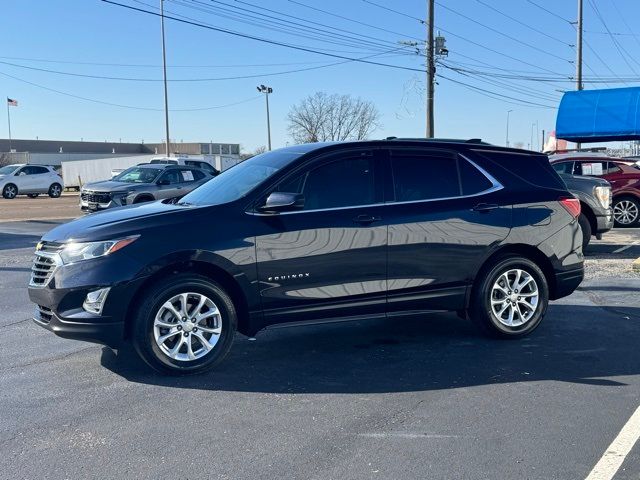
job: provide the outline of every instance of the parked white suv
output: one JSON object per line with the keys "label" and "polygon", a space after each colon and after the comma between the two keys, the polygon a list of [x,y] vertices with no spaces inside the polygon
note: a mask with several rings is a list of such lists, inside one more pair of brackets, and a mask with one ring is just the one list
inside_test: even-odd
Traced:
{"label": "parked white suv", "polygon": [[36,197],[40,194],[47,194],[53,198],[59,198],[65,185],[62,178],[51,166],[17,164],[0,167],[0,191],[5,199],[12,199],[19,195],[27,195],[32,198]]}

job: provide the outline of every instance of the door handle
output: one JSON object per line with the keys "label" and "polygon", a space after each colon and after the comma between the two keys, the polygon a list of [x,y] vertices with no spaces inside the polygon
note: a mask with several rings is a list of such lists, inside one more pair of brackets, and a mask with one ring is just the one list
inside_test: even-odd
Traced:
{"label": "door handle", "polygon": [[487,213],[491,211],[499,208],[499,205],[495,204],[484,203],[480,203],[476,205],[471,209],[474,211],[482,213]]}
{"label": "door handle", "polygon": [[352,220],[356,223],[363,224],[370,224],[374,222],[382,220],[381,219],[381,217],[364,214],[360,214]]}

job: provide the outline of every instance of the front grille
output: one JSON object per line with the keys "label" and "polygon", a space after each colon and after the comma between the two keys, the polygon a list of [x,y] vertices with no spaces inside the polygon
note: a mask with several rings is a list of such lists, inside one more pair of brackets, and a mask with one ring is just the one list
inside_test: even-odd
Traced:
{"label": "front grille", "polygon": [[30,282],[30,286],[39,287],[43,287],[48,284],[55,270],[59,264],[58,253],[62,248],[61,244],[50,242],[41,242],[39,248],[35,253],[35,257],[33,262]]}
{"label": "front grille", "polygon": [[109,193],[85,192],[81,192],[81,199],[88,202],[92,203],[96,203],[103,204],[108,203],[112,200]]}
{"label": "front grille", "polygon": [[49,324],[51,320],[53,315],[53,314],[52,310],[46,307],[39,305],[37,305],[35,315],[37,320],[43,323]]}

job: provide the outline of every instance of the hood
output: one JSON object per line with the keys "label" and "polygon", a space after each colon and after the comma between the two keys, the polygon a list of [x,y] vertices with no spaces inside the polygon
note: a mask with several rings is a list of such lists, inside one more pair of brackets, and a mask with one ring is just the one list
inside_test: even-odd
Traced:
{"label": "hood", "polygon": [[149,229],[156,229],[166,226],[170,228],[181,228],[180,225],[185,222],[192,222],[194,218],[203,214],[213,207],[199,206],[184,206],[168,204],[159,202],[142,203],[124,207],[109,209],[99,212],[90,214],[54,228],[43,236],[44,241],[61,243],[71,241],[96,241],[112,239],[138,234]]}
{"label": "hood", "polygon": [[106,193],[120,191],[124,191],[137,190],[148,186],[150,184],[144,183],[130,183],[107,180],[108,181],[103,181],[87,183],[83,185],[83,190],[95,191],[96,192]]}

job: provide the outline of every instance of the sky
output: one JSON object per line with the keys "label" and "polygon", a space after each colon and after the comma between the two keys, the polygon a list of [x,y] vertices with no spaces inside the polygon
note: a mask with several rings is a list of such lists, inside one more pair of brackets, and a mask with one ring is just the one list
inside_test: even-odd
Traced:
{"label": "sky", "polygon": [[[425,83],[423,46],[425,35],[426,0],[219,0],[165,0],[165,14],[206,26],[233,31],[236,35],[173,20],[165,19],[171,140],[179,141],[240,143],[246,152],[267,144],[265,98],[255,90],[260,83],[274,88],[270,100],[273,148],[293,143],[287,131],[287,115],[293,105],[315,92],[347,94],[373,102],[381,113],[381,127],[372,134],[372,138],[425,136]],[[12,138],[140,142],[161,142],[164,136],[160,17],[96,0],[2,0],[3,24],[0,33],[0,93],[20,102],[11,111]],[[443,138],[478,138],[504,146],[508,111],[510,145],[539,147],[542,131],[554,130],[556,109],[563,91],[575,89],[575,57],[577,0],[436,0],[435,25],[445,39],[449,55],[438,59],[435,101],[435,135]],[[584,63],[585,89],[640,85],[640,3],[636,0],[584,0]],[[159,0],[114,0],[118,3],[158,13]],[[0,121],[0,137],[8,137],[6,118]],[[359,59],[386,65],[373,65],[348,59]]]}

